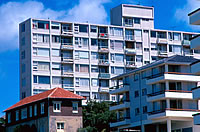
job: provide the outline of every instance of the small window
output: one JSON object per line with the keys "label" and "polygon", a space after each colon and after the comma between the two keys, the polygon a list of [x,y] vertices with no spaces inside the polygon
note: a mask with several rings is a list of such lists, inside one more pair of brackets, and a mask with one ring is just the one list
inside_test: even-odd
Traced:
{"label": "small window", "polygon": [[139,91],[135,91],[135,98],[139,97]]}
{"label": "small window", "polygon": [[142,88],[142,96],[145,96],[147,93],[147,91],[145,87],[143,90]]}
{"label": "small window", "polygon": [[35,103],[34,108],[34,116],[37,116],[37,105]]}
{"label": "small window", "polygon": [[139,78],[139,74],[134,74],[134,81],[137,81]]}
{"label": "small window", "polygon": [[91,26],[91,30],[90,31],[94,33],[98,32],[97,31],[97,26]]}
{"label": "small window", "polygon": [[42,103],[40,104],[41,110],[41,114],[44,114],[45,111],[44,110],[45,106],[44,108],[44,103]]}
{"label": "small window", "polygon": [[52,22],[51,24],[51,28],[57,30],[59,30],[60,24],[55,22]]}
{"label": "small window", "polygon": [[136,116],[139,115],[140,111],[139,108],[136,108],[135,110],[135,114]]}
{"label": "small window", "polygon": [[144,61],[144,64],[149,64],[151,62],[149,61]]}
{"label": "small window", "polygon": [[140,18],[134,18],[134,24],[140,24]]}
{"label": "small window", "polygon": [[53,102],[53,112],[61,112],[61,102]]}
{"label": "small window", "polygon": [[149,48],[144,48],[144,51],[149,51]]}
{"label": "small window", "polygon": [[29,106],[29,117],[32,117],[32,106]]}
{"label": "small window", "polygon": [[156,38],[156,31],[151,31],[151,37]]}
{"label": "small window", "polygon": [[21,59],[25,59],[25,51],[22,51],[21,54]]}
{"label": "small window", "polygon": [[8,119],[8,123],[11,123],[11,113],[8,113],[7,115]]}
{"label": "small window", "polygon": [[64,123],[62,122],[57,122],[57,130],[64,130]]}
{"label": "small window", "polygon": [[78,102],[72,102],[72,106],[73,110],[72,113],[78,113]]}
{"label": "small window", "polygon": [[146,114],[147,112],[147,106],[143,106],[143,114]]}
{"label": "small window", "polygon": [[21,119],[26,119],[27,117],[27,108],[25,108],[21,110]]}
{"label": "small window", "polygon": [[25,32],[25,24],[26,23],[22,24],[21,28],[21,32]]}
{"label": "small window", "polygon": [[16,121],[20,120],[19,119],[19,110],[18,110],[14,113],[16,113]]}

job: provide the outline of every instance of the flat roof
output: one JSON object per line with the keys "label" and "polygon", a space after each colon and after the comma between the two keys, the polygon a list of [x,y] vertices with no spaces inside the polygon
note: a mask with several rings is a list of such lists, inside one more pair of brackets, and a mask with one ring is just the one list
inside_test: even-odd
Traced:
{"label": "flat roof", "polygon": [[190,16],[195,13],[199,11],[200,11],[200,8],[197,9],[188,14],[188,16]]}

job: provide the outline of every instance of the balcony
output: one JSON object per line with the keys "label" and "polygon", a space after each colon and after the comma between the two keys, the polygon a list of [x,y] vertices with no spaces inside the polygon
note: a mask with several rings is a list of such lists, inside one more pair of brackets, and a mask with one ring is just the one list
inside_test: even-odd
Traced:
{"label": "balcony", "polygon": [[112,111],[122,109],[130,108],[130,100],[124,100],[121,102],[115,102],[111,105],[113,106],[110,106],[109,110]]}
{"label": "balcony", "polygon": [[74,73],[70,71],[62,71],[62,77],[74,77]]}
{"label": "balcony", "polygon": [[135,61],[126,61],[126,67],[131,67],[129,68],[136,67]]}
{"label": "balcony", "polygon": [[112,91],[110,91],[110,94],[118,94],[122,93],[127,92],[130,90],[130,85],[128,84],[121,84],[121,85],[110,88]]}
{"label": "balcony", "polygon": [[193,117],[194,125],[200,125],[200,113],[196,114],[194,114]]}
{"label": "balcony", "polygon": [[131,49],[127,48],[125,50],[125,54],[130,55],[135,55],[136,54],[136,50],[135,49]]}
{"label": "balcony", "polygon": [[200,9],[198,9],[188,14],[189,18],[189,23],[193,25],[200,25]]}
{"label": "balcony", "polygon": [[183,109],[169,108],[165,108],[167,109],[163,109],[154,111],[148,113],[148,119],[158,119],[172,117],[177,117],[175,118],[180,117],[186,117],[190,118],[194,117],[191,115],[195,114],[200,113],[200,110],[192,109]]}
{"label": "balcony", "polygon": [[147,101],[150,102],[154,101],[161,100],[169,98],[174,99],[193,99],[192,96],[192,91],[176,90],[162,90],[164,91],[160,91],[152,93],[147,95]]}
{"label": "balcony", "polygon": [[200,48],[200,35],[197,35],[191,39],[191,49],[195,49],[199,50]]}
{"label": "balcony", "polygon": [[109,93],[109,87],[100,87],[99,90],[100,93]]}
{"label": "balcony", "polygon": [[128,41],[135,41],[135,39],[134,35],[125,35],[125,40]]}
{"label": "balcony", "polygon": [[102,79],[110,79],[110,74],[108,73],[99,73],[99,78]]}
{"label": "balcony", "polygon": [[62,63],[73,63],[74,62],[73,57],[62,57]]}
{"label": "balcony", "polygon": [[175,81],[179,81],[194,82],[199,82],[200,80],[200,76],[197,76],[191,73],[187,73],[175,72],[163,72],[165,73],[160,73],[147,77],[147,79],[146,83],[148,84],[152,84],[166,81],[167,80]]}
{"label": "balcony", "polygon": [[109,51],[108,46],[99,46],[98,51],[104,53],[108,53]]}
{"label": "balcony", "polygon": [[190,46],[190,41],[188,40],[182,40],[182,45],[185,46]]}
{"label": "balcony", "polygon": [[97,64],[104,66],[108,66],[109,64],[109,60],[107,59],[99,59],[99,63]]}
{"label": "balcony", "polygon": [[157,41],[158,44],[168,44],[168,42],[166,38],[158,38]]}
{"label": "balcony", "polygon": [[73,50],[74,48],[73,43],[62,43],[61,45],[61,49],[64,50]]}
{"label": "balcony", "polygon": [[63,84],[63,88],[66,90],[70,91],[74,91],[74,87],[73,84]]}
{"label": "balcony", "polygon": [[110,123],[110,127],[116,127],[121,126],[130,125],[131,121],[130,123],[130,117],[125,117],[121,118],[116,120],[118,121]]}
{"label": "balcony", "polygon": [[98,36],[99,38],[104,39],[108,39],[109,38],[109,34],[107,33],[99,33]]}

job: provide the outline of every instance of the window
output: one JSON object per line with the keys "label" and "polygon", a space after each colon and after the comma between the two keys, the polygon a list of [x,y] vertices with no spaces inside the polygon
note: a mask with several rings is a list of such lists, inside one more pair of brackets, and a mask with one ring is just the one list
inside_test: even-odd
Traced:
{"label": "window", "polygon": [[45,110],[44,112],[45,107],[44,103],[41,103],[40,106],[40,110],[41,114],[44,114]]}
{"label": "window", "polygon": [[37,104],[35,104],[34,107],[34,116],[37,116]]}
{"label": "window", "polygon": [[21,26],[21,32],[25,32],[25,24],[24,22]]}
{"label": "window", "polygon": [[29,106],[29,117],[32,117],[32,106]]}
{"label": "window", "polygon": [[52,22],[51,25],[51,29],[58,30],[59,30],[60,26],[60,23]]}
{"label": "window", "polygon": [[21,110],[21,119],[23,119],[27,118],[27,108],[25,108]]}
{"label": "window", "polygon": [[142,62],[143,60],[142,61],[142,56],[140,55],[136,55],[136,62]]}
{"label": "window", "polygon": [[61,102],[53,102],[53,112],[61,112]]}
{"label": "window", "polygon": [[111,67],[111,73],[113,74],[117,74],[118,75],[124,73],[124,68],[122,67]]}
{"label": "window", "polygon": [[179,33],[173,33],[173,40],[178,40],[176,41],[181,40],[181,34]]}
{"label": "window", "polygon": [[73,109],[72,113],[78,113],[78,102],[72,102],[72,109]]}
{"label": "window", "polygon": [[88,87],[89,85],[89,79],[87,78],[76,78],[76,86],[79,87]]}
{"label": "window", "polygon": [[33,28],[35,29],[39,28],[37,29],[49,29],[49,22],[47,21],[37,21],[33,20]]}
{"label": "window", "polygon": [[88,26],[86,25],[79,25],[79,32],[87,33],[88,31]]}
{"label": "window", "polygon": [[120,28],[111,27],[110,30],[110,35],[115,36],[120,36],[118,37],[123,36],[123,30],[124,29]]}
{"label": "window", "polygon": [[50,84],[50,77],[48,76],[38,76],[34,75],[34,83],[43,84]]}
{"label": "window", "polygon": [[64,123],[62,122],[57,122],[57,130],[64,130]]}
{"label": "window", "polygon": [[144,51],[149,51],[149,48],[144,48]]}
{"label": "window", "polygon": [[134,24],[140,24],[140,20],[142,19],[138,18],[134,18]]}
{"label": "window", "polygon": [[152,61],[156,61],[157,60],[157,56],[152,56],[151,59],[152,57]]}
{"label": "window", "polygon": [[52,63],[52,70],[61,70],[61,64],[59,63]]}
{"label": "window", "polygon": [[156,31],[151,31],[151,37],[156,38]]}
{"label": "window", "polygon": [[143,114],[146,114],[147,112],[147,106],[143,106]]}
{"label": "window", "polygon": [[169,45],[169,52],[172,52],[176,54],[181,54],[181,46],[177,45]]}
{"label": "window", "polygon": [[22,87],[25,87],[26,85],[26,78],[22,78]]}
{"label": "window", "polygon": [[157,48],[157,44],[155,43],[151,43],[151,50],[157,51],[155,50],[159,49]]}
{"label": "window", "polygon": [[49,49],[41,48],[33,48],[33,55],[47,57],[49,57]]}
{"label": "window", "polygon": [[143,96],[147,95],[147,91],[145,87],[143,90],[142,88],[142,96]]}
{"label": "window", "polygon": [[11,123],[11,113],[8,113],[7,115],[8,119],[8,123]]}
{"label": "window", "polygon": [[75,71],[78,72],[89,73],[89,66],[88,65],[76,64],[75,67]]}
{"label": "window", "polygon": [[144,79],[146,78],[146,72],[144,71],[143,70],[141,74],[143,75],[141,75],[143,80]]}
{"label": "window", "polygon": [[60,40],[60,36],[58,36],[52,35],[52,42],[55,43],[60,43],[61,41]]}
{"label": "window", "polygon": [[123,41],[113,40],[112,41],[111,39],[110,44],[111,49],[116,50],[123,50],[124,46],[124,45]]}
{"label": "window", "polygon": [[167,33],[165,32],[157,32],[157,37],[160,38],[167,38]]}
{"label": "window", "polygon": [[139,78],[139,74],[134,74],[134,81],[137,81]]}
{"label": "window", "polygon": [[89,53],[85,51],[75,51],[75,59],[80,59],[78,58],[83,59],[89,59]]}
{"label": "window", "polygon": [[92,85],[93,87],[97,87],[98,85],[98,79],[92,79]]}
{"label": "window", "polygon": [[134,33],[135,37],[141,37],[142,35],[142,31],[140,30],[134,30]]}
{"label": "window", "polygon": [[49,71],[50,70],[50,66],[49,62],[33,62],[33,70],[35,71],[39,70],[40,71]]}
{"label": "window", "polygon": [[25,44],[25,38],[24,36],[21,40],[21,45],[24,46]]}
{"label": "window", "polygon": [[140,42],[136,42],[136,49],[138,50],[142,50],[142,43]]}
{"label": "window", "polygon": [[19,119],[19,110],[18,110],[15,112],[16,116],[16,121],[20,120]]}
{"label": "window", "polygon": [[135,98],[139,97],[139,91],[137,91],[139,90],[135,91]]}
{"label": "window", "polygon": [[62,81],[60,77],[52,77],[52,83],[54,84],[58,84],[58,85],[62,83]]}
{"label": "window", "polygon": [[91,46],[98,46],[98,42],[97,39],[91,39]]}
{"label": "window", "polygon": [[90,32],[96,33],[97,31],[97,26],[95,26],[91,25],[90,30]]}
{"label": "window", "polygon": [[92,65],[91,68],[91,72],[97,72],[95,73],[99,72],[98,66]]}
{"label": "window", "polygon": [[23,74],[26,70],[26,65],[24,64],[23,63],[21,69]]}
{"label": "window", "polygon": [[139,108],[136,108],[135,111],[135,116],[139,115],[140,111]]}
{"label": "window", "polygon": [[25,51],[22,51],[21,54],[21,59],[25,59]]}
{"label": "window", "polygon": [[43,34],[33,34],[33,42],[36,43],[49,43],[50,38],[49,35]]}

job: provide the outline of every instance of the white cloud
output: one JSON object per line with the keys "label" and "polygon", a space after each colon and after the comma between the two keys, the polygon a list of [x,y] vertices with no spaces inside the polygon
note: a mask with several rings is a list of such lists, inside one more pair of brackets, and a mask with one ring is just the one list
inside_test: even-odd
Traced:
{"label": "white cloud", "polygon": [[[200,7],[200,1],[198,0],[187,0],[186,4],[181,8],[179,8],[176,10],[175,17],[178,22],[182,22],[186,24],[186,26],[190,27],[191,28],[193,27],[189,25],[189,19],[188,14],[196,9]],[[196,26],[195,28],[197,28]]]}
{"label": "white cloud", "polygon": [[110,1],[108,0],[80,0],[78,5],[74,6],[73,8],[68,11],[68,15],[67,20],[70,20],[78,22],[83,22],[96,23],[107,24],[107,14],[105,9],[103,5],[104,3],[108,3]]}
{"label": "white cloud", "polygon": [[107,23],[106,18],[107,20],[107,14],[104,8],[103,4],[109,1],[107,0],[80,0],[79,3],[67,11],[57,11],[50,9],[44,7],[43,3],[35,1],[19,2],[10,2],[0,5],[0,52],[10,50],[14,50],[18,48],[18,27],[19,23],[29,18],[42,18],[46,19],[48,18],[58,20],[62,20],[75,21],[84,22],[88,21],[94,23]]}

